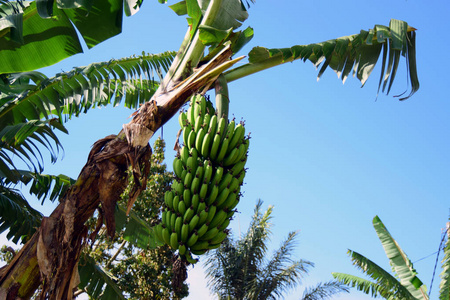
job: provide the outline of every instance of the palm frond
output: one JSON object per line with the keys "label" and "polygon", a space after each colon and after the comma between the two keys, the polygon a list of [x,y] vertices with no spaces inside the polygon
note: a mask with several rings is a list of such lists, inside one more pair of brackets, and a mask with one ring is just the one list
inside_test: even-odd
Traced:
{"label": "palm frond", "polygon": [[126,300],[122,293],[120,289],[116,283],[116,278],[109,272],[96,263],[92,257],[82,254],[79,261],[78,270],[80,277],[80,281],[79,288],[86,291],[86,292],[91,298],[101,300],[114,300],[119,299]]}
{"label": "palm frond", "polygon": [[335,281],[328,281],[330,282],[320,283],[314,287],[306,288],[302,296],[301,300],[324,300],[332,298],[333,296],[343,292],[349,293],[349,290],[345,284]]}
{"label": "palm frond", "polygon": [[447,223],[447,230],[445,234],[447,235],[447,239],[446,243],[444,247],[444,257],[442,261],[442,271],[440,275],[441,281],[440,285],[440,289],[439,300],[449,300],[450,298],[450,223]]}
{"label": "palm frond", "polygon": [[405,55],[411,90],[407,96],[399,99],[404,100],[412,96],[419,88],[419,82],[417,74],[415,52],[415,29],[409,27],[406,22],[392,19],[389,26],[377,25],[368,31],[361,30],[359,34],[352,35],[317,43],[306,45],[298,45],[288,48],[278,48],[270,49],[262,47],[254,47],[249,54],[249,64],[227,71],[225,75],[228,82],[232,81],[256,72],[288,62],[296,60],[310,61],[319,69],[318,80],[327,68],[334,70],[344,83],[351,72],[360,80],[363,86],[369,77],[382,52],[382,65],[378,89],[389,94],[398,68],[400,57]]}
{"label": "palm frond", "polygon": [[354,265],[356,266],[367,275],[374,280],[376,284],[382,286],[387,290],[391,291],[396,298],[401,299],[415,299],[411,294],[406,287],[401,284],[396,278],[387,272],[382,268],[372,261],[364,256],[354,251],[349,250],[348,252]]}
{"label": "palm frond", "polygon": [[275,296],[281,297],[282,293],[295,286],[308,272],[308,268],[314,266],[314,264],[308,261],[303,260],[295,261],[291,258],[291,254],[294,248],[294,242],[298,232],[290,232],[288,236],[279,249],[275,252],[273,256],[261,269],[261,273],[257,281],[257,286],[254,292],[260,299],[275,298]]}
{"label": "palm frond", "polygon": [[423,299],[427,300],[428,298],[425,287],[417,276],[417,273],[414,268],[412,263],[396,241],[393,238],[378,216],[375,216],[373,220],[373,225],[380,240],[386,254],[395,273],[400,279],[401,284],[411,293],[411,295],[417,299]]}
{"label": "palm frond", "polygon": [[354,288],[365,293],[366,294],[370,295],[374,298],[380,296],[386,299],[392,299],[392,300],[396,299],[401,300],[399,298],[395,298],[393,292],[388,290],[383,286],[362,278],[344,273],[332,272],[333,277],[341,283]]}
{"label": "palm frond", "polygon": [[8,229],[9,231],[6,237],[16,243],[22,238],[22,242],[26,242],[32,235],[40,225],[43,215],[39,212],[32,208],[19,192],[1,184],[0,187],[0,233]]}

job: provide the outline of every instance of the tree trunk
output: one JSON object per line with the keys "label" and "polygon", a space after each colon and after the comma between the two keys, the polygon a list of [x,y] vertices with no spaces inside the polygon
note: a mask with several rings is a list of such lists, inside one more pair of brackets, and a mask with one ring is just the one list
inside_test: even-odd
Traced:
{"label": "tree trunk", "polygon": [[123,130],[117,135],[108,136],[96,142],[76,182],[60,199],[60,203],[50,216],[44,218],[39,229],[14,258],[12,262],[0,270],[0,299],[18,299],[29,298],[42,283],[41,299],[72,299],[74,290],[79,282],[77,267],[80,253],[88,235],[88,229],[85,223],[101,206],[108,234],[113,237],[115,230],[114,209],[127,183],[127,170],[131,166],[136,188],[132,191],[128,205],[128,211],[144,186],[150,168],[149,161],[151,149],[148,143],[153,134],[176,113],[191,95],[203,89],[208,89],[220,74],[243,57],[230,61],[231,51],[228,47],[209,62],[194,72],[189,78],[178,84],[171,82],[164,91],[159,89],[150,101],[144,104],[135,114],[131,122],[123,126]]}

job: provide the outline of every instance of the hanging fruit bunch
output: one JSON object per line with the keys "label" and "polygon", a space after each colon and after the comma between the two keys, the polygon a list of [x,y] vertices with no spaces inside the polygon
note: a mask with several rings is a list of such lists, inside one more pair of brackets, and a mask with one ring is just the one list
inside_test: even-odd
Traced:
{"label": "hanging fruit bunch", "polygon": [[184,144],[172,163],[175,177],[171,190],[165,193],[165,208],[162,214],[162,222],[156,226],[155,231],[158,238],[178,251],[179,257],[183,260],[193,264],[197,262],[191,254],[200,255],[211,249],[217,248],[229,233],[227,229],[241,195],[240,191],[246,171],[244,167],[246,163],[249,144],[249,137],[245,135],[244,122],[236,123],[234,119],[229,122],[226,116],[219,117],[216,112],[211,102],[202,95],[198,94],[191,97],[190,105],[187,112],[181,112],[179,118]]}

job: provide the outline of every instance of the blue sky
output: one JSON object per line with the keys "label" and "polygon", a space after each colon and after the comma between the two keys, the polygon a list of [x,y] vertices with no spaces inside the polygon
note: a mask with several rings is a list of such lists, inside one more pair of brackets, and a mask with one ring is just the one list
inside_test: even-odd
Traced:
{"label": "blue sky", "polygon": [[[449,25],[448,16],[450,6],[447,1],[384,0],[375,2],[353,1],[287,1],[257,1],[249,10],[250,17],[244,25],[254,27],[255,37],[243,50],[244,55],[254,46],[283,47],[313,43],[348,35],[372,28],[376,24],[388,25],[391,18],[404,20],[417,29],[417,61],[421,89],[411,98],[402,102],[392,96],[407,90],[405,60],[401,61],[396,81],[390,95],[376,95],[380,68],[379,64],[364,87],[354,78],[349,78],[344,85],[331,70],[326,71],[320,81],[316,80],[317,72],[311,63],[294,62],[258,73],[229,84],[231,102],[230,111],[238,119],[243,118],[252,136],[243,198],[238,208],[240,212],[231,225],[235,236],[246,230],[258,197],[264,201],[263,209],[274,204],[272,249],[277,248],[290,231],[301,230],[294,258],[310,260],[316,264],[305,281],[305,286],[332,279],[332,271],[361,275],[346,256],[347,249],[352,249],[368,257],[389,271],[389,264],[371,223],[374,216],[378,215],[411,259],[422,280],[429,288],[436,259],[435,255],[419,261],[438,250],[442,231],[449,216],[449,144],[447,136],[450,131],[448,93],[448,62],[439,51],[446,51],[449,45],[444,37]],[[170,9],[153,1],[144,1],[141,11],[124,21],[123,33],[89,50],[43,70],[49,77],[62,70],[67,71],[74,67],[145,52],[154,53],[178,49],[187,27],[184,17],[177,17]],[[61,136],[65,155],[55,164],[46,163],[46,172],[76,177],[84,164],[92,143],[106,135],[118,133],[132,111],[118,107],[95,110],[68,122],[69,136]],[[201,268],[196,266],[190,273],[191,295],[188,299],[209,299]],[[170,169],[178,123],[175,117],[164,126],[163,136],[167,144],[167,163]],[[335,299],[371,299],[356,290]],[[436,299],[440,280],[438,267],[432,290],[432,299]],[[285,299],[300,299],[302,287],[286,295]],[[54,207],[47,201],[40,209],[48,215]],[[150,142],[160,135],[160,130]]]}

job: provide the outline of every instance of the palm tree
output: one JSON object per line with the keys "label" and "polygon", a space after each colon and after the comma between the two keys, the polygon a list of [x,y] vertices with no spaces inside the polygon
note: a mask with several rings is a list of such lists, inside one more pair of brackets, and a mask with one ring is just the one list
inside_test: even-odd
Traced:
{"label": "palm tree", "polygon": [[[333,276],[342,283],[359,290],[374,297],[380,296],[386,299],[428,300],[427,288],[417,276],[417,273],[408,257],[388,231],[377,215],[373,220],[373,225],[382,244],[385,252],[390,261],[391,266],[395,276],[388,272],[366,257],[354,251],[350,250],[348,252],[354,265],[358,267],[362,272],[369,276],[372,280],[368,280],[352,275],[341,273],[333,273]],[[448,238],[444,248],[444,258],[442,262],[442,266],[443,270],[441,274],[442,281],[440,287],[440,300],[449,299],[450,295],[450,240]],[[450,232],[448,223],[446,234],[443,235],[442,243]]]}
{"label": "palm tree", "polygon": [[[319,43],[276,49],[254,47],[248,55],[248,62],[238,67],[233,66],[244,58],[235,55],[253,38],[253,28],[239,29],[248,16],[246,6],[239,0],[210,0],[201,8],[197,1],[183,1],[170,7],[179,15],[188,15],[189,28],[177,54],[170,52],[156,56],[145,54],[102,63],[96,63],[48,78],[34,70],[49,65],[81,51],[77,30],[90,48],[121,31],[122,5],[126,15],[133,15],[142,4],[141,0],[54,1],[50,0],[31,2],[5,0],[0,2],[1,31],[0,36],[0,147],[1,205],[0,230],[10,230],[9,237],[16,239],[23,237],[26,244],[9,265],[0,270],[0,289],[7,291],[9,297],[29,297],[43,281],[42,296],[51,299],[70,299],[78,277],[78,264],[82,246],[87,234],[86,221],[101,207],[108,234],[114,236],[116,204],[127,183],[127,170],[131,168],[135,188],[126,207],[127,214],[138,195],[146,185],[146,180],[150,167],[148,163],[151,152],[148,142],[155,132],[174,115],[192,94],[205,91],[215,84],[224,87],[227,83],[266,69],[296,60],[309,61],[319,68],[319,78],[327,68],[335,70],[344,82],[352,71],[364,85],[382,52],[382,69],[378,86],[389,94],[401,55],[406,56],[411,87],[410,97],[419,87],[415,63],[415,30],[404,21],[392,20],[389,26],[376,26],[368,31]],[[56,155],[60,146],[56,131],[65,131],[64,123],[67,119],[91,108],[111,103],[118,104],[123,98],[126,106],[138,108],[133,118],[118,134],[105,137],[94,144],[86,164],[75,182],[64,176],[42,175],[41,154],[37,145],[42,145]],[[61,202],[49,217],[42,218],[38,212],[31,210],[26,200],[14,193],[14,184],[33,181],[32,192],[41,195],[50,195]],[[23,159],[31,168],[26,171],[18,170],[12,157]],[[160,83],[153,79],[153,72],[160,76]],[[43,53],[53,53],[45,56],[35,54],[36,49]]]}
{"label": "palm tree", "polygon": [[[218,249],[210,253],[205,263],[207,270],[206,274],[211,291],[221,299],[275,299],[290,289],[300,284],[302,279],[314,265],[312,262],[304,260],[295,260],[291,258],[295,240],[297,236],[297,231],[290,232],[279,248],[274,253],[270,259],[266,259],[267,251],[271,233],[270,229],[271,225],[270,221],[273,207],[269,206],[265,213],[261,212],[262,201],[258,199],[249,228],[244,236],[237,241],[233,241],[229,236]],[[343,291],[349,292],[343,285],[336,282],[328,282],[306,290],[301,299],[325,299]]]}

